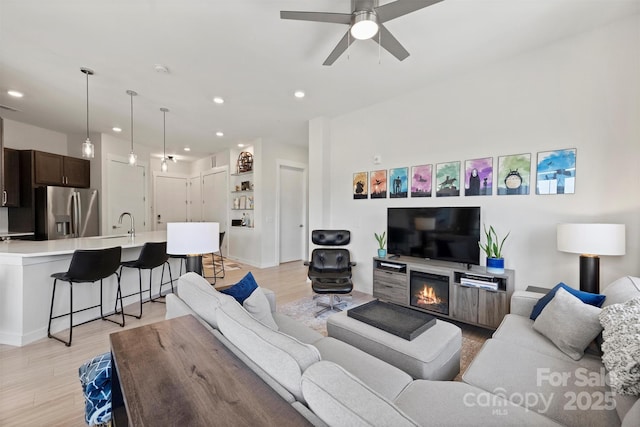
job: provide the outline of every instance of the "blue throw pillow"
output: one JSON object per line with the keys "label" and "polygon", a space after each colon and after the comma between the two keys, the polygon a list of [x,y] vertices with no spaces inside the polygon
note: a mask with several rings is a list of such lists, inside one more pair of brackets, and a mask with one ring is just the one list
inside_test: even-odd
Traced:
{"label": "blue throw pillow", "polygon": [[221,290],[222,293],[229,295],[233,297],[241,304],[252,294],[254,290],[258,288],[258,285],[253,276],[251,272],[248,272],[239,282],[229,288]]}
{"label": "blue throw pillow", "polygon": [[606,297],[605,295],[585,292],[572,288],[561,282],[557,285],[543,297],[539,299],[534,307],[530,316],[530,319],[535,320],[546,306],[553,298],[559,288],[562,288],[578,298],[585,303],[597,307],[601,307]]}

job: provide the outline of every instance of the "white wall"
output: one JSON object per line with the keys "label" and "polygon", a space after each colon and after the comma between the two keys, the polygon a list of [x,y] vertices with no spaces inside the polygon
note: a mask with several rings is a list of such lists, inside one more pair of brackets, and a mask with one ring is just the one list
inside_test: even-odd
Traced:
{"label": "white wall", "polygon": [[57,132],[4,118],[4,146],[8,148],[21,149],[31,149],[64,155],[68,155],[67,135],[62,133]]}
{"label": "white wall", "polygon": [[[328,164],[314,165],[314,175],[327,176],[331,195],[324,197],[311,190],[312,206],[330,205],[330,218],[322,221],[323,226],[352,229],[353,239],[350,248],[358,265],[355,269],[354,284],[359,291],[371,292],[372,261],[377,245],[372,234],[386,229],[386,207],[391,206],[482,206],[482,222],[495,225],[501,233],[512,232],[505,246],[506,267],[516,270],[516,289],[523,289],[529,285],[553,286],[560,281],[578,287],[578,255],[561,253],[556,250],[556,224],[562,222],[608,222],[625,223],[627,227],[627,254],[623,257],[602,257],[601,262],[601,281],[603,285],[624,274],[640,275],[638,238],[640,234],[640,176],[637,172],[640,146],[640,18],[636,16],[591,32],[431,85],[404,96],[332,119],[327,129],[310,134],[310,153],[329,152],[328,176],[319,173]],[[455,161],[493,156],[497,172],[497,156],[531,152],[534,176],[536,152],[564,148],[577,148],[577,179],[575,195],[535,196],[535,182],[532,178],[532,194],[525,196],[453,197],[444,198],[352,200],[351,181],[354,172]],[[374,154],[382,155],[382,163],[374,166],[372,159]],[[312,211],[310,221],[315,225],[319,214]],[[315,156],[310,164],[321,160]]]}

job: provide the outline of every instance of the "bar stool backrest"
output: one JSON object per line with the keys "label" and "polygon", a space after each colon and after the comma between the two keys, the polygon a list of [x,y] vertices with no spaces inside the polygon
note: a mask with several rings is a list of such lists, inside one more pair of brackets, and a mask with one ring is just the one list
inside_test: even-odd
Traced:
{"label": "bar stool backrest", "polygon": [[150,269],[161,266],[163,264],[170,258],[166,252],[167,241],[164,242],[148,242],[144,244],[136,263],[136,268],[146,269]]}
{"label": "bar stool backrest", "polygon": [[75,282],[91,282],[103,279],[110,276],[116,272],[120,264],[121,254],[122,248],[120,246],[110,248],[95,250],[78,250],[74,251],[67,275],[71,279]]}

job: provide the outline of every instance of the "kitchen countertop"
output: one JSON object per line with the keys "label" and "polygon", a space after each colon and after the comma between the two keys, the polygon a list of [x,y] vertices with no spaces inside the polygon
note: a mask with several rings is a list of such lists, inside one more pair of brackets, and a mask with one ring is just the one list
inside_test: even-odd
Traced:
{"label": "kitchen countertop", "polygon": [[41,241],[9,240],[0,243],[0,256],[25,257],[36,257],[72,254],[75,250],[82,249],[102,249],[117,246],[124,248],[130,248],[141,247],[147,242],[157,242],[166,241],[166,231],[137,232],[133,239],[128,235],[113,235]]}

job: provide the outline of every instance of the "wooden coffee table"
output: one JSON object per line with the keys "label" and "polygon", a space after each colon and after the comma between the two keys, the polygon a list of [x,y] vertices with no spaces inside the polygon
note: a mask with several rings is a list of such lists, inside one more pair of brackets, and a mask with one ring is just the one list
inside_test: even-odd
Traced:
{"label": "wooden coffee table", "polygon": [[311,425],[306,419],[233,354],[195,318],[189,315],[111,334],[110,338],[113,361],[112,388],[113,417],[114,425],[151,426],[165,425],[188,426],[292,426]]}

